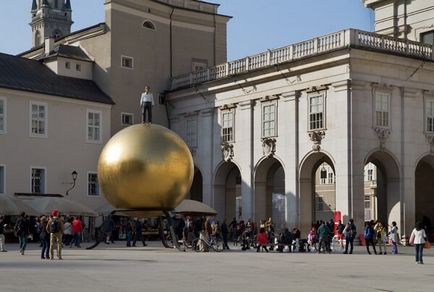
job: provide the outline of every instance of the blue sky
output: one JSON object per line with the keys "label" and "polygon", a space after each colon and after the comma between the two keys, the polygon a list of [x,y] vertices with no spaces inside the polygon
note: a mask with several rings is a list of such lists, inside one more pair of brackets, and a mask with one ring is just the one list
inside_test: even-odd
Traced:
{"label": "blue sky", "polygon": [[[231,60],[240,58],[270,49],[279,47],[346,28],[356,28],[373,31],[373,17],[372,12],[363,6],[362,0],[214,0],[213,2],[221,4],[219,13],[233,16],[228,25],[228,59]],[[31,48],[31,30],[29,25],[30,19],[31,0],[15,0],[11,1],[1,1],[0,16],[0,53],[16,54]],[[81,29],[104,21],[104,0],[71,0],[73,12],[73,31]]]}

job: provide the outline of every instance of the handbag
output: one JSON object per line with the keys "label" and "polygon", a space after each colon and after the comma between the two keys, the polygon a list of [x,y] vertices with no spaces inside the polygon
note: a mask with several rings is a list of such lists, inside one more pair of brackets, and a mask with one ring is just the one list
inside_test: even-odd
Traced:
{"label": "handbag", "polygon": [[426,241],[424,245],[425,250],[426,249],[430,249],[432,246],[432,244],[428,241]]}

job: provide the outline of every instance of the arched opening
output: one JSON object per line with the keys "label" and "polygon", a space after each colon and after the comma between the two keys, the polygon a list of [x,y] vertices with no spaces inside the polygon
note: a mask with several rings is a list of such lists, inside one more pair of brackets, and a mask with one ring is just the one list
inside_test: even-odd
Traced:
{"label": "arched opening", "polygon": [[155,30],[155,26],[154,23],[148,20],[147,20],[143,22],[143,28],[152,29],[150,30]]}
{"label": "arched opening", "polygon": [[299,216],[300,228],[302,232],[308,232],[312,225],[321,220],[328,220],[333,219],[336,208],[336,174],[334,165],[331,158],[323,152],[315,152],[308,156],[302,163],[300,171],[300,191]]}
{"label": "arched opening", "polygon": [[216,173],[214,185],[214,207],[218,213],[218,217],[221,219],[226,219],[228,223],[235,217],[239,220],[242,215],[241,180],[241,176],[239,168],[232,162],[226,162],[221,164]]}
{"label": "arched opening", "polygon": [[378,220],[385,224],[390,224],[395,220],[399,226],[400,222],[400,177],[398,165],[393,157],[385,151],[377,151],[369,156],[364,167],[364,217],[365,221]]}
{"label": "arched opening", "polygon": [[286,224],[285,215],[286,198],[285,193],[285,176],[283,168],[280,162],[274,158],[268,158],[264,160],[257,166],[255,176],[255,218],[257,221],[262,220],[266,220],[270,217],[272,218],[274,225],[277,230],[284,228]]}
{"label": "arched opening", "polygon": [[416,221],[421,221],[427,230],[432,241],[433,239],[434,241],[432,224],[434,221],[434,213],[433,209],[434,203],[434,155],[429,155],[421,159],[417,165],[415,173],[415,203]]}
{"label": "arched opening", "polygon": [[203,202],[203,182],[202,175],[200,171],[196,166],[194,169],[194,176],[192,184],[188,197],[190,199],[198,201]]}
{"label": "arched opening", "polygon": [[41,34],[39,30],[37,30],[35,34],[35,46],[37,46],[41,44]]}

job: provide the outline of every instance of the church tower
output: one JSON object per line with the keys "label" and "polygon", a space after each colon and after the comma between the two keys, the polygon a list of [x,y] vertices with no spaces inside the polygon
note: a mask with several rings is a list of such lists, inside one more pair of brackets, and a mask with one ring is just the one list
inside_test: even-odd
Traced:
{"label": "church tower", "polygon": [[33,0],[31,13],[32,15],[32,20],[30,24],[32,28],[32,45],[33,47],[41,45],[44,41],[45,38],[58,38],[70,34],[72,22],[72,13],[70,0]]}

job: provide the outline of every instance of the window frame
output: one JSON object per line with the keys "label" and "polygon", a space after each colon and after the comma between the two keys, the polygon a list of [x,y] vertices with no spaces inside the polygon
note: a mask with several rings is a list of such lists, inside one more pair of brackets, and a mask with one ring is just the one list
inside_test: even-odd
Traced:
{"label": "window frame", "polygon": [[[321,91],[323,92],[313,92],[308,94],[307,97],[307,126],[308,132],[323,130],[327,130],[326,123],[326,98],[327,96],[325,91]],[[321,107],[322,111],[313,113],[311,111],[311,101],[313,98],[317,98],[318,97],[322,100]],[[319,114],[317,113],[322,113],[322,115],[321,119],[322,123],[321,127],[317,127],[313,128],[311,126],[312,122],[311,121],[311,115],[314,114]],[[318,123],[316,120],[312,123]]]}
{"label": "window frame", "polygon": [[[434,134],[434,98],[430,97],[424,99],[424,132],[428,134]],[[428,116],[428,103],[431,103],[432,107],[431,106],[432,115],[430,116]],[[431,120],[431,125],[432,129],[430,131],[428,128],[429,124],[428,121],[429,117]]]}
{"label": "window frame", "polygon": [[[274,100],[270,101],[262,102],[261,107],[261,138],[269,138],[278,137],[278,105],[277,100]],[[273,120],[265,120],[264,118],[265,112],[265,108],[267,107],[274,107],[274,115]],[[272,122],[274,126],[274,130],[273,134],[265,135],[265,123],[270,123]],[[271,128],[268,128],[268,132],[269,130]]]}
{"label": "window frame", "polygon": [[80,63],[76,63],[75,65],[76,69],[77,72],[81,72],[82,70],[81,69],[82,67]]}
{"label": "window frame", "polygon": [[[392,96],[391,92],[376,90],[373,96],[373,122],[374,128],[390,129],[391,127],[391,100]],[[387,125],[382,125],[384,124],[384,120],[382,120],[382,124],[378,124],[377,121],[377,100],[380,96],[385,97],[387,97],[387,121]],[[382,111],[378,111],[378,113],[386,113],[386,112]],[[383,105],[383,102],[380,103]]]}
{"label": "window frame", "polygon": [[[231,143],[235,142],[235,112],[234,108],[230,108],[228,109],[222,109],[221,112],[221,142],[224,143]],[[232,130],[230,134],[224,133],[224,129],[229,129],[229,127],[224,127],[225,123],[225,118],[224,120],[225,115],[229,115],[231,118],[231,126]],[[226,135],[227,136],[232,139],[229,139],[225,140]]]}
{"label": "window frame", "polygon": [[[121,112],[121,125],[125,126],[129,126],[134,124],[134,114],[132,113],[125,112]],[[123,117],[125,116],[130,116],[131,118],[131,124],[124,123]]]}
{"label": "window frame", "polygon": [[[35,138],[48,138],[48,104],[45,102],[34,101],[30,101],[29,106],[29,136]],[[45,110],[44,127],[44,134],[33,133],[33,129],[32,125],[33,121],[33,111],[32,109],[33,105],[40,106],[44,106]],[[39,116],[39,111],[38,114]]]}
{"label": "window frame", "polygon": [[[419,42],[426,44],[429,44],[434,46],[434,30],[430,29],[432,30],[427,30],[420,33],[419,36]],[[423,41],[424,36],[430,34],[432,35],[433,43],[427,43]]]}
{"label": "window frame", "polygon": [[[102,111],[90,109],[87,109],[86,112],[86,141],[87,143],[100,144],[102,143],[102,139],[103,131],[102,127],[103,123]],[[99,116],[99,139],[97,140],[93,139],[89,139],[89,113],[96,114],[100,115]],[[95,126],[93,125],[91,126],[95,128]]]}
{"label": "window frame", "polygon": [[[101,195],[101,190],[98,179],[98,173],[95,171],[88,171],[87,174],[87,196],[90,197],[100,197]],[[91,183],[90,179],[90,175],[96,175],[96,187],[97,193],[93,194],[90,194],[90,183]]]}
{"label": "window frame", "polygon": [[[186,121],[186,141],[189,148],[194,149],[198,147],[198,116],[196,115],[190,115],[192,116],[187,116]],[[194,122],[195,124],[194,131],[192,132],[190,131],[189,122]]]}
{"label": "window frame", "polygon": [[3,128],[4,129],[0,128],[0,134],[6,134],[7,132],[7,99],[4,97],[0,96],[0,102],[2,102],[3,106],[3,114],[0,114],[1,117],[2,115],[3,121]]}
{"label": "window frame", "polygon": [[[131,70],[135,69],[134,68],[134,58],[130,56],[122,55],[121,56],[121,63],[120,61],[121,68]],[[124,62],[122,61],[125,59],[130,59],[131,61],[131,67],[124,66]]]}
{"label": "window frame", "polygon": [[3,169],[3,176],[1,176],[2,175],[0,171],[0,181],[0,182],[3,181],[3,189],[2,191],[1,182],[0,185],[0,194],[2,194],[2,195],[7,193],[6,184],[6,165],[4,164],[0,164],[0,169]]}
{"label": "window frame", "polygon": [[[30,193],[36,193],[43,194],[47,193],[46,190],[47,173],[47,169],[46,167],[38,166],[31,166],[30,169]],[[43,185],[42,189],[43,188],[41,192],[34,192],[33,187],[33,171],[34,169],[38,169],[43,170],[43,176],[42,181]]]}

